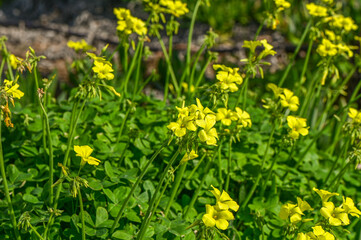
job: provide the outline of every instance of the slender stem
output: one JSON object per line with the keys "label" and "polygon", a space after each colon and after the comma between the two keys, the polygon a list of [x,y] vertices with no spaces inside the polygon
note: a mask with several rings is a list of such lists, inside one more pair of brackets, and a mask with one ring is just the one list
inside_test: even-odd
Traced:
{"label": "slender stem", "polygon": [[266,21],[266,19],[261,23],[263,24],[260,24],[258,28],[254,37],[254,41],[256,41],[262,29],[263,28]]}
{"label": "slender stem", "polygon": [[192,93],[191,98],[193,98],[197,88],[198,88],[199,85],[201,81],[202,80],[206,70],[211,61],[212,61],[213,57],[211,56],[209,56],[206,63],[203,67],[201,71],[200,75],[199,75],[195,85],[195,91]]}
{"label": "slender stem", "polygon": [[314,94],[315,85],[316,85],[318,77],[317,78],[318,74],[316,73],[313,77],[312,81],[309,84],[307,88],[310,91],[308,91],[305,99],[302,105],[299,116],[303,117],[308,106],[311,98]]}
{"label": "slender stem", "polygon": [[[143,220],[142,225],[136,239],[138,240],[143,239],[143,237],[150,222],[151,218],[156,210],[155,205],[157,198],[158,193],[164,181],[165,180],[169,170],[172,165],[177,158],[180,152],[180,147],[173,156],[164,170],[157,187],[153,195],[146,213],[145,215],[145,219]],[[159,198],[163,197],[160,194]]]}
{"label": "slender stem", "polygon": [[177,174],[173,185],[172,188],[171,194],[167,205],[164,211],[164,214],[166,218],[169,211],[172,205],[174,198],[175,200],[175,195],[176,195],[180,185],[181,181],[183,178],[184,173],[187,165],[187,162],[186,162],[182,164]]}
{"label": "slender stem", "polygon": [[287,77],[290,70],[293,65],[295,59],[298,54],[299,51],[310,29],[312,25],[312,20],[309,20],[309,21],[301,37],[300,41],[299,41],[295,51],[292,56],[288,65],[280,81],[279,86],[279,87],[283,87],[282,86],[284,82]]}
{"label": "slender stem", "polygon": [[161,46],[166,62],[168,66],[168,70],[170,74],[172,82],[172,83],[174,86],[174,88],[178,95],[180,94],[179,90],[179,86],[175,75],[171,63],[170,59],[163,41],[158,31],[157,30],[156,35],[157,37]]}
{"label": "slender stem", "polygon": [[265,162],[269,147],[270,147],[273,137],[276,127],[276,126],[274,123],[273,125],[269,139],[263,156],[262,158],[260,170],[258,173],[258,175],[255,182],[254,183],[246,198],[243,203],[242,202],[241,208],[245,208],[253,195],[256,188],[261,178],[264,167]]}
{"label": "slender stem", "polygon": [[[246,76],[240,92],[234,106],[233,105],[233,109],[235,109],[239,103],[243,95],[243,105],[245,106],[247,92],[246,88],[248,88],[249,73],[248,75],[248,72]],[[245,110],[244,108],[241,110]]]}
{"label": "slender stem", "polygon": [[81,190],[79,186],[77,190],[78,191],[78,195],[80,207],[81,220],[82,228],[82,240],[86,240],[85,231],[84,213],[83,206],[83,202],[81,192]]}
{"label": "slender stem", "polygon": [[140,41],[140,43],[137,43],[142,45],[139,51],[138,58],[136,73],[136,75],[134,87],[133,92],[132,101],[134,101],[137,91],[140,78],[140,73],[142,60],[143,54],[143,41]]}
{"label": "slender stem", "polygon": [[[213,153],[213,154],[212,158],[207,162],[207,164],[204,169],[204,173],[200,183],[199,184],[193,195],[191,200],[183,217],[186,218],[193,207],[203,186],[205,180],[208,175],[208,173],[212,163],[217,155],[218,149]],[[218,146],[218,148],[221,148],[222,140]]]}
{"label": "slender stem", "polygon": [[50,127],[48,116],[44,107],[41,101],[41,98],[38,94],[39,100],[39,104],[41,108],[43,115],[45,123],[46,129],[46,135],[48,136],[48,140],[49,144],[48,143],[49,157],[49,203],[51,207],[53,204],[53,180],[53,170],[54,166],[53,161],[53,148],[51,136]]}
{"label": "slender stem", "polygon": [[194,27],[195,22],[197,13],[201,3],[201,0],[197,0],[195,7],[193,11],[192,17],[189,30],[187,47],[186,64],[186,77],[189,77],[189,73],[191,61],[191,52],[192,38]]}
{"label": "slender stem", "polygon": [[219,146],[218,151],[218,173],[220,185],[220,189],[218,190],[222,191],[222,187],[223,183],[222,185],[223,180],[222,175],[221,161],[222,159],[222,150]]}
{"label": "slender stem", "polygon": [[32,225],[33,224],[30,224],[30,228],[32,229],[35,234],[40,240],[44,240],[44,239]]}
{"label": "slender stem", "polygon": [[117,139],[116,140],[116,144],[119,143],[121,137],[126,123],[129,116],[130,112],[132,108],[130,105],[123,120],[122,124],[118,133]]}
{"label": "slender stem", "polygon": [[[170,73],[168,67],[167,69],[165,82],[164,93],[164,97],[163,99],[164,103],[166,102],[168,98],[169,86]],[[169,38],[169,44],[168,48],[169,58],[172,59],[172,55],[173,39],[173,35],[170,35]],[[173,16],[172,17],[173,19]]]}
{"label": "slender stem", "polygon": [[[345,173],[347,169],[350,165],[352,161],[349,161],[342,169],[335,178],[331,181],[330,186],[331,187],[333,188],[333,192],[334,191],[339,187],[339,183],[343,177],[343,176]],[[335,182],[337,183],[335,184],[334,184]],[[337,182],[335,181],[337,180]]]}
{"label": "slender stem", "polygon": [[311,39],[310,43],[309,43],[306,56],[302,71],[299,79],[299,88],[298,88],[299,90],[301,85],[302,87],[302,84],[304,80],[303,80],[307,69],[309,60],[311,53],[314,41],[315,40]]}
{"label": "slender stem", "polygon": [[144,167],[144,168],[138,177],[137,180],[133,186],[127,197],[124,201],[121,207],[113,224],[110,230],[110,234],[112,234],[114,231],[125,209],[127,204],[132,196],[136,188],[137,188],[143,177],[154,160],[165,147],[168,144],[169,140],[166,140],[162,145],[153,155],[151,158]]}
{"label": "slender stem", "polygon": [[1,79],[2,81],[2,76],[3,70],[5,63],[4,59],[3,59],[0,66],[0,83],[2,86],[2,82]]}
{"label": "slender stem", "polygon": [[192,179],[193,176],[198,169],[201,164],[205,158],[207,154],[205,153],[201,158],[198,163],[193,169],[192,171],[183,182],[178,191],[176,197],[175,195],[175,199],[177,199],[177,197],[184,188],[186,184],[187,184],[190,179]]}
{"label": "slender stem", "polygon": [[123,83],[123,91],[125,95],[127,95],[128,87],[128,83],[131,76],[135,67],[136,61],[138,57],[141,48],[142,50],[143,46],[143,41],[140,41],[140,43],[138,43],[136,48],[135,53],[132,59],[129,69],[128,69],[126,77],[124,82]]}
{"label": "slender stem", "polygon": [[328,173],[328,174],[323,183],[323,184],[325,187],[330,177],[338,162],[342,155],[343,157],[346,152],[347,154],[347,152],[350,142],[351,139],[349,138],[348,137],[346,141],[343,145],[342,148],[339,153],[332,166]]}
{"label": "slender stem", "polygon": [[17,228],[17,223],[15,215],[12,204],[6,177],[5,166],[3,155],[1,132],[2,125],[2,121],[0,119],[0,167],[1,175],[3,180],[4,190],[5,195],[8,205],[8,209],[15,236],[17,240],[20,240],[21,238],[19,234],[19,232]]}
{"label": "slender stem", "polygon": [[124,72],[127,72],[128,74],[128,57],[129,43],[125,42],[124,41],[123,47],[124,45],[123,52],[123,56],[124,58],[123,62]]}
{"label": "slender stem", "polygon": [[195,72],[197,65],[198,62],[202,52],[203,52],[206,46],[207,45],[203,44],[202,45],[198,51],[196,55],[196,57],[193,63],[193,65],[190,76],[189,85],[189,87],[190,89],[193,84]]}
{"label": "slender stem", "polygon": [[231,169],[232,152],[232,138],[230,138],[229,141],[228,156],[227,173],[226,181],[225,186],[225,191],[228,192],[230,179]]}

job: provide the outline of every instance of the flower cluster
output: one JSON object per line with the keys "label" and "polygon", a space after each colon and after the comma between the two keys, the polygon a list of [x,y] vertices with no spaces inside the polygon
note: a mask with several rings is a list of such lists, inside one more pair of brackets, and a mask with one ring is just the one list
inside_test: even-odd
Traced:
{"label": "flower cluster", "polygon": [[183,157],[180,162],[180,164],[182,164],[189,161],[194,159],[198,157],[198,153],[197,155],[196,152],[194,150],[190,150],[192,151],[186,153]]}
{"label": "flower cluster", "polygon": [[159,3],[162,7],[164,7],[165,12],[166,12],[175,16],[175,17],[179,17],[189,12],[188,7],[187,9],[187,4],[179,0],[160,0]]}
{"label": "flower cluster", "polygon": [[313,210],[309,204],[305,201],[304,202],[301,198],[297,197],[297,204],[288,203],[283,205],[281,208],[279,216],[280,216],[280,218],[285,220],[289,219],[292,224],[298,223],[298,222],[302,221],[302,215],[304,215],[303,211]]}
{"label": "flower cluster", "polygon": [[142,36],[147,34],[147,28],[145,22],[144,22],[140,19],[133,16],[131,14],[129,9],[121,8],[114,8],[114,10],[113,11],[118,21],[117,24],[117,31],[127,36],[134,32],[139,35]]}
{"label": "flower cluster", "polygon": [[[263,70],[261,66],[262,65],[270,65],[270,63],[262,60],[266,57],[270,55],[274,56],[277,52],[273,50],[273,46],[272,45],[268,43],[266,39],[262,39],[264,40],[250,41],[244,41],[244,43],[243,48],[247,48],[250,50],[249,53],[249,57],[245,59],[241,59],[240,61],[246,63],[247,65],[247,72],[251,74],[252,74],[254,78],[258,70],[262,78],[264,77]],[[258,55],[256,52],[256,48],[260,46],[264,48],[263,49]]]}
{"label": "flower cluster", "polygon": [[112,65],[110,62],[106,61],[99,61],[95,60],[94,62],[94,66],[92,69],[97,75],[98,78],[101,79],[111,80],[114,79],[114,74],[111,72],[115,71],[112,69]]}
{"label": "flower cluster", "polygon": [[[299,106],[299,99],[297,96],[296,97],[292,91],[286,88],[280,88],[274,84],[273,83],[269,83],[267,86],[267,88],[269,88],[273,92],[276,99],[283,108],[288,108],[289,110],[294,112],[298,110]],[[270,107],[266,105],[263,107],[268,108]]]}
{"label": "flower cluster", "polygon": [[291,5],[288,1],[284,0],[273,0],[275,7],[273,11],[271,11],[267,12],[267,19],[266,17],[267,26],[272,28],[274,30],[276,29],[278,24],[279,24],[279,13],[280,13],[291,6]]}
{"label": "flower cluster", "polygon": [[197,97],[197,105],[192,104],[191,106],[187,107],[183,106],[182,108],[176,107],[178,111],[178,118],[176,122],[172,122],[166,127],[169,129],[178,137],[182,137],[187,134],[187,130],[194,132],[200,127],[201,129],[198,133],[198,137],[202,142],[206,142],[207,145],[216,145],[218,137],[217,132],[214,126],[216,122],[216,117],[215,113],[208,108],[203,106]]}
{"label": "flower cluster", "polygon": [[95,48],[87,43],[83,38],[81,41],[73,41],[71,40],[67,42],[67,46],[70,48],[74,49],[77,52],[81,52],[79,51],[85,52],[91,50],[95,50]]}
{"label": "flower cluster", "polygon": [[3,86],[0,86],[0,92],[1,100],[5,101],[5,105],[1,105],[1,109],[4,115],[4,121],[7,127],[13,127],[13,124],[10,117],[11,113],[8,102],[10,101],[14,107],[14,98],[15,98],[19,99],[24,96],[24,94],[21,90],[17,89],[19,88],[19,83],[18,85],[17,81],[12,81],[5,79],[4,82]]}
{"label": "flower cluster", "polygon": [[227,67],[223,65],[214,64],[213,67],[214,70],[218,71],[216,77],[219,82],[217,82],[217,84],[220,88],[223,91],[227,91],[234,92],[238,91],[238,86],[236,85],[241,85],[243,81],[243,80],[239,73],[238,74],[239,68],[233,68]]}
{"label": "flower cluster", "polygon": [[231,125],[233,121],[237,123],[237,128],[250,127],[252,126],[252,124],[250,116],[248,112],[242,110],[238,107],[236,107],[235,111],[229,110],[231,109],[221,108],[217,109],[216,119],[217,121],[221,121],[222,124],[226,126],[230,126]]}
{"label": "flower cluster", "polygon": [[[329,230],[334,226],[350,225],[350,221],[348,215],[359,217],[361,213],[356,207],[352,199],[343,197],[343,203],[339,207],[335,207],[333,202],[329,201],[331,197],[340,195],[337,193],[332,193],[325,190],[313,188],[313,189],[320,197],[322,201],[322,206],[320,210],[320,213],[326,221],[322,220],[319,220],[312,229],[312,231],[305,233],[299,232],[297,236],[297,240],[311,240],[315,239],[334,240],[335,238],[333,234],[323,229]],[[290,222],[293,226],[293,229],[297,229],[296,224],[303,222],[309,222],[314,219],[302,219],[303,214],[304,216],[304,211],[309,211],[314,210],[307,202],[297,197],[297,204],[287,203],[282,206],[279,215],[281,219],[288,220],[288,218]]]}
{"label": "flower cluster", "polygon": [[306,7],[310,15],[316,17],[324,17],[328,16],[327,9],[328,8],[318,5],[317,5],[313,3],[310,3],[306,5]]}
{"label": "flower cluster", "polygon": [[23,59],[20,58],[15,56],[14,54],[10,54],[9,58],[11,67],[15,70],[16,70],[23,60]]}
{"label": "flower cluster", "polygon": [[212,186],[213,190],[211,190],[212,194],[216,197],[217,202],[214,206],[207,204],[206,207],[206,214],[203,215],[202,220],[204,224],[208,227],[212,227],[216,226],[218,229],[225,230],[228,228],[229,224],[228,220],[233,220],[234,218],[233,214],[230,210],[234,211],[234,212],[238,211],[239,207],[239,205],[233,200],[232,199],[227,192],[223,191],[222,192],[218,189]]}

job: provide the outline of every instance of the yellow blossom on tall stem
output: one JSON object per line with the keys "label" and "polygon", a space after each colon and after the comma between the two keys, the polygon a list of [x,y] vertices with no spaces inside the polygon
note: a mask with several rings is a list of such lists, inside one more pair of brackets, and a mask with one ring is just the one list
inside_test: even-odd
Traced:
{"label": "yellow blossom on tall stem", "polygon": [[343,202],[342,207],[348,215],[349,214],[355,217],[359,217],[360,214],[361,216],[361,211],[357,209],[352,199],[348,197],[343,197]]}
{"label": "yellow blossom on tall stem", "polygon": [[185,154],[183,157],[180,162],[181,164],[189,161],[198,157],[198,153],[197,155],[196,152],[193,150],[189,151],[191,152]]}
{"label": "yellow blossom on tall stem", "polygon": [[214,189],[210,191],[213,192],[211,193],[215,196],[217,201],[216,206],[217,210],[226,210],[230,209],[236,212],[239,208],[239,205],[230,197],[228,193],[223,190],[222,192],[218,189],[212,185],[210,186]]}
{"label": "yellow blossom on tall stem", "polygon": [[218,229],[225,230],[227,229],[229,225],[228,221],[234,219],[233,215],[230,211],[226,210],[221,210],[219,211],[215,209],[216,208],[208,204],[206,206],[206,214],[203,215],[202,220],[204,224],[208,227],[212,227],[216,226]]}
{"label": "yellow blossom on tall stem", "polygon": [[76,152],[76,156],[82,157],[81,158],[81,165],[83,165],[86,163],[87,163],[91,165],[95,165],[95,166],[99,165],[100,162],[101,161],[97,159],[91,156],[90,156],[93,151],[93,149],[87,145],[83,146],[74,146],[74,151]]}
{"label": "yellow blossom on tall stem", "polygon": [[320,189],[320,190],[314,187],[313,190],[314,191],[321,197],[322,202],[327,202],[330,197],[334,196],[338,196],[340,194],[336,193],[332,193],[326,190],[324,190]]}
{"label": "yellow blossom on tall stem", "polygon": [[357,123],[361,123],[361,113],[357,110],[354,108],[350,108],[348,114],[348,115],[353,121]]}
{"label": "yellow blossom on tall stem", "polygon": [[275,3],[278,9],[278,11],[281,11],[285,9],[285,8],[289,8],[291,5],[288,1],[284,0],[274,0]]}
{"label": "yellow blossom on tall stem", "polygon": [[323,57],[330,56],[334,56],[338,53],[338,49],[337,45],[333,44],[332,42],[327,39],[323,38],[322,41],[322,43],[318,46],[316,50],[319,55]]}
{"label": "yellow blossom on tall stem", "polygon": [[308,233],[310,239],[334,240],[335,238],[331,233],[327,232],[320,226],[314,226],[316,227],[312,227],[313,231],[313,232]]}
{"label": "yellow blossom on tall stem", "polygon": [[279,213],[280,218],[285,220],[289,218],[291,223],[297,223],[301,221],[302,220],[302,216],[304,211],[312,210],[311,206],[305,201],[304,202],[301,198],[297,197],[297,205],[295,204],[288,203],[283,205],[281,208],[280,215]]}
{"label": "yellow blossom on tall stem", "polygon": [[221,121],[223,125],[230,126],[232,122],[232,121],[236,121],[238,119],[235,113],[231,110],[224,108],[221,108],[217,109],[216,119],[217,121]]}
{"label": "yellow blossom on tall stem", "polygon": [[251,119],[249,113],[240,109],[239,107],[236,107],[236,115],[238,119],[238,124],[237,122],[239,128],[247,127],[251,127],[252,125]]}
{"label": "yellow blossom on tall stem", "polygon": [[12,98],[17,98],[19,99],[24,96],[24,93],[17,88],[19,88],[19,84],[18,84],[13,81],[7,80],[5,78],[4,83],[4,89],[7,94],[11,95]]}
{"label": "yellow blossom on tall stem", "polygon": [[345,210],[341,207],[335,207],[333,202],[323,202],[323,206],[320,211],[321,215],[327,219],[328,219],[330,225],[334,226],[349,225],[350,223],[350,219],[349,221],[348,215]]}
{"label": "yellow blossom on tall stem", "polygon": [[317,17],[326,17],[328,15],[327,12],[327,8],[322,6],[317,5],[313,3],[310,3],[306,5],[307,10],[308,10],[310,15]]}
{"label": "yellow blossom on tall stem", "polygon": [[198,124],[201,128],[203,128],[198,134],[198,136],[202,142],[206,142],[207,145],[216,145],[218,137],[216,129],[212,126],[214,126],[216,122],[216,118],[215,117],[211,115],[207,115],[204,120],[205,121],[199,121]]}
{"label": "yellow blossom on tall stem", "polygon": [[228,88],[230,92],[234,92],[239,90],[237,84],[240,85],[242,84],[243,80],[239,73],[238,74],[239,69],[237,68],[232,68],[224,66],[225,65],[214,64],[213,66],[214,70],[218,70],[216,77],[219,82],[216,84],[219,84],[222,90],[227,90]]}
{"label": "yellow blossom on tall stem", "polygon": [[280,96],[281,101],[280,101],[282,106],[291,110],[289,111],[297,111],[299,106],[299,98],[296,96],[295,96],[293,92],[288,89],[283,89],[283,92]]}
{"label": "yellow blossom on tall stem", "polygon": [[169,129],[174,132],[174,134],[178,137],[182,137],[186,134],[186,130],[196,131],[197,128],[195,124],[194,123],[194,117],[192,116],[188,116],[186,117],[182,117],[178,118],[177,122],[172,122],[166,127]]}
{"label": "yellow blossom on tall stem", "polygon": [[67,45],[68,47],[73,49],[78,52],[82,50],[83,51],[94,50],[95,48],[87,43],[83,38],[81,41],[75,41],[69,40],[67,43]]}
{"label": "yellow blossom on tall stem", "polygon": [[300,118],[292,116],[288,116],[287,119],[288,126],[292,129],[291,130],[289,134],[291,138],[296,139],[294,140],[298,139],[300,134],[303,136],[305,136],[309,133],[306,121],[308,121],[304,118]]}
{"label": "yellow blossom on tall stem", "polygon": [[98,61],[94,61],[94,65],[96,65],[92,68],[95,73],[97,73],[98,78],[103,79],[110,80],[114,79],[114,74],[111,72],[115,71],[112,69],[110,62],[109,64]]}

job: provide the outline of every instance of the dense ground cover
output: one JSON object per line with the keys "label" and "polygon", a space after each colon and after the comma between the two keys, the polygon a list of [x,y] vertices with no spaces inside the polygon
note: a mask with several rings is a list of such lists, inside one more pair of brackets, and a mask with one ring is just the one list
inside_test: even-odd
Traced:
{"label": "dense ground cover", "polygon": [[[217,43],[217,34],[210,29],[200,48],[191,52],[192,35],[198,10],[201,18],[208,14],[211,25],[216,26],[223,22],[215,13],[219,2],[194,1],[190,12],[185,2],[168,0],[144,0],[143,5],[149,17],[144,21],[134,16],[130,10],[122,8],[113,9],[117,20],[118,48],[110,52],[107,46],[97,50],[85,41],[69,41],[68,46],[78,54],[69,67],[69,75],[74,86],[56,95],[56,75],[41,77],[36,66],[45,56],[38,56],[31,46],[23,59],[8,52],[5,36],[0,39],[2,58],[0,66],[1,79],[0,164],[1,169],[0,232],[4,239],[299,239],[361,239],[360,205],[360,141],[361,113],[358,109],[360,82],[350,82],[360,69],[360,37],[356,34],[358,27],[354,20],[342,12],[351,6],[329,0],[312,3],[297,2],[293,5],[285,0],[262,1],[258,9],[261,23],[255,36],[242,43],[247,55],[236,64],[217,61],[218,54],[211,49]],[[288,33],[297,44],[289,57],[289,64],[281,71],[272,74],[267,70],[277,53],[269,41],[259,38],[262,29],[267,27],[273,31],[291,21],[299,25],[297,31]],[[190,17],[187,53],[181,54],[172,47],[172,40],[179,28],[178,19],[186,15]],[[156,68],[145,67],[144,60],[152,54],[147,45],[150,40],[159,41],[164,57]],[[162,89],[162,99],[142,93],[145,87]],[[213,70],[214,78],[208,80],[204,73]],[[303,59],[298,56],[302,47],[306,47]],[[248,1],[242,9],[254,9]],[[291,8],[302,12],[292,16]],[[166,45],[163,40],[165,34],[169,38]],[[230,1],[230,6],[235,6],[237,1]],[[237,20],[247,22],[247,17]]]}

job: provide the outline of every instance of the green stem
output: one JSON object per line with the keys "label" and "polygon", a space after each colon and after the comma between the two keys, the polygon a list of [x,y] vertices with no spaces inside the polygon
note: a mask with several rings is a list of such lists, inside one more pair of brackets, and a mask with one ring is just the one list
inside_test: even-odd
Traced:
{"label": "green stem", "polygon": [[35,234],[40,240],[44,240],[44,239],[37,231],[32,225],[33,224],[30,224],[30,228],[32,229]]}
{"label": "green stem", "polygon": [[158,31],[157,30],[156,35],[157,37],[161,46],[168,68],[168,72],[169,71],[171,77],[172,83],[174,86],[174,88],[178,95],[180,94],[179,90],[179,86],[175,75],[171,63],[170,59],[163,41]]}
{"label": "green stem", "polygon": [[310,29],[312,25],[312,20],[309,20],[309,21],[301,37],[300,41],[299,41],[295,51],[292,56],[288,65],[280,81],[279,86],[280,87],[282,87],[283,84],[288,75],[290,70],[293,65],[295,59],[298,54],[299,51]]}
{"label": "green stem", "polygon": [[206,46],[205,44],[202,44],[201,48],[198,51],[196,55],[196,57],[193,63],[193,65],[190,76],[189,84],[189,88],[193,85],[195,72],[197,65],[198,62],[202,52],[203,52]]}
{"label": "green stem", "polygon": [[175,196],[176,195],[180,185],[181,181],[183,178],[184,173],[187,165],[187,162],[186,162],[182,164],[176,176],[174,183],[172,187],[172,189],[171,193],[170,198],[166,207],[164,211],[165,218],[167,215],[174,200]]}
{"label": "green stem", "polygon": [[178,191],[176,197],[175,195],[175,200],[177,197],[184,188],[185,186],[188,182],[190,180],[194,177],[193,176],[198,169],[205,158],[207,154],[205,153],[201,158],[196,166],[194,167],[192,171],[183,182]]}
{"label": "green stem", "polygon": [[201,0],[197,0],[195,7],[193,11],[192,17],[189,30],[187,46],[186,64],[186,77],[189,77],[189,73],[191,61],[191,53],[192,37],[194,29],[195,22],[197,13],[201,3]]}
{"label": "green stem", "polygon": [[1,75],[2,77],[3,70],[5,63],[4,59],[3,59],[0,66],[0,83],[2,86],[2,82],[1,79],[2,81]]}
{"label": "green stem", "polygon": [[191,98],[193,99],[195,92],[196,94],[196,89],[197,89],[201,81],[202,80],[206,70],[211,61],[212,61],[213,57],[210,55],[207,60],[206,64],[203,67],[201,71],[200,75],[199,75],[195,85],[195,91],[192,93]]}
{"label": "green stem", "polygon": [[140,48],[141,50],[143,47],[143,41],[140,41],[137,45],[135,52],[130,65],[129,69],[128,69],[126,77],[124,82],[123,83],[123,91],[125,95],[127,95],[128,87],[128,83],[131,76],[135,67],[136,61],[140,52]]}
{"label": "green stem", "polygon": [[[167,69],[165,83],[164,92],[164,96],[163,100],[165,104],[168,98],[169,86],[170,73],[168,67]],[[173,39],[173,35],[170,35],[169,38],[169,47],[168,45],[169,58],[172,59],[172,53]]]}
{"label": "green stem", "polygon": [[78,195],[80,207],[81,220],[82,228],[82,240],[86,240],[85,229],[84,213],[83,206],[83,202],[81,192],[81,190],[79,186],[77,190],[78,191]]}
{"label": "green stem", "polygon": [[[156,210],[155,205],[157,198],[158,193],[164,181],[168,174],[169,169],[177,158],[180,152],[180,147],[173,156],[169,162],[164,170],[157,187],[153,195],[146,213],[139,232],[136,239],[138,240],[143,239],[143,237],[150,222],[153,215]],[[160,194],[159,198],[163,197]]]}
{"label": "green stem", "polygon": [[39,104],[41,108],[44,118],[46,129],[46,134],[48,137],[49,163],[49,203],[51,207],[53,204],[53,196],[54,198],[53,189],[53,170],[54,166],[53,161],[53,148],[51,136],[50,127],[48,116],[44,107],[41,101],[41,98],[38,94],[39,100]]}
{"label": "green stem", "polygon": [[[204,173],[200,183],[199,184],[193,195],[191,200],[183,217],[185,219],[188,215],[193,207],[203,186],[205,180],[209,173],[209,169],[210,169],[212,163],[217,155],[218,149],[213,153],[213,154],[212,158],[207,162],[207,164],[204,169]],[[222,140],[218,146],[218,148],[221,148]]]}
{"label": "green stem", "polygon": [[123,62],[124,72],[127,72],[128,74],[128,57],[129,43],[124,42],[123,46],[124,46],[123,51],[123,55],[124,59]]}
{"label": "green stem", "polygon": [[154,160],[165,147],[168,144],[169,140],[166,140],[162,145],[153,155],[151,158],[144,167],[144,168],[138,177],[136,182],[135,183],[132,187],[127,197],[124,201],[121,207],[113,224],[110,230],[110,234],[112,234],[114,231],[125,209],[127,204],[132,196],[135,190],[138,186],[143,177]]}
{"label": "green stem", "polygon": [[317,72],[313,77],[312,81],[309,84],[307,88],[309,91],[307,93],[305,100],[303,102],[300,112],[299,116],[303,117],[308,106],[311,98],[314,94],[315,85],[317,82],[318,76]]}
{"label": "green stem", "polygon": [[338,162],[342,155],[343,157],[346,152],[347,154],[347,151],[349,147],[350,141],[352,139],[348,138],[347,138],[346,142],[343,144],[342,148],[339,153],[332,166],[328,173],[328,174],[323,183],[323,184],[325,187],[330,177]]}
{"label": "green stem", "polygon": [[229,141],[228,156],[227,173],[226,181],[225,186],[225,191],[228,192],[230,179],[231,169],[232,152],[232,138],[230,138]]}
{"label": "green stem", "polygon": [[[218,173],[220,185],[220,189],[218,190],[222,191],[223,180],[222,175],[221,161],[222,159],[222,150],[220,146],[218,149]],[[222,145],[222,142],[221,143]]]}
{"label": "green stem", "polygon": [[[343,177],[343,176],[346,172],[347,169],[350,165],[352,161],[349,161],[342,169],[338,174],[332,181],[329,186],[332,187],[332,191],[336,191],[339,186],[339,183]],[[334,184],[335,182],[337,183],[335,184]],[[337,182],[335,181],[337,180]]]}
{"label": "green stem", "polygon": [[136,73],[136,75],[134,87],[133,92],[132,101],[134,101],[138,88],[138,86],[140,78],[140,74],[141,66],[143,55],[143,41],[139,41],[141,42],[138,44],[142,44],[141,48],[138,55],[139,55],[138,58]]}
{"label": "green stem", "polygon": [[3,183],[4,187],[4,191],[5,195],[8,205],[8,209],[15,236],[17,240],[20,240],[21,238],[19,234],[19,232],[17,228],[17,223],[11,200],[11,199],[7,182],[5,169],[5,165],[3,156],[2,141],[1,134],[2,122],[0,118],[0,169]]}
{"label": "green stem", "polygon": [[[248,88],[249,73],[248,75],[248,72],[246,76],[240,92],[234,106],[233,107],[234,110],[238,105],[243,95],[243,105],[245,106],[247,92],[246,88]],[[244,108],[241,110],[245,110]]]}
{"label": "green stem", "polygon": [[246,198],[243,203],[242,202],[241,208],[245,208],[253,195],[256,188],[261,178],[264,167],[265,162],[269,147],[270,147],[273,137],[273,136],[275,132],[276,126],[274,123],[273,125],[269,139],[263,156],[262,158],[260,170],[258,173],[256,180],[253,185]]}
{"label": "green stem", "polygon": [[311,53],[314,41],[312,38],[311,40],[308,47],[306,56],[302,71],[299,79],[299,90],[300,88],[301,87],[304,80],[303,80],[307,69],[309,60]]}
{"label": "green stem", "polygon": [[116,144],[118,144],[122,135],[125,125],[129,116],[130,112],[132,108],[132,106],[129,106],[129,107],[123,120],[122,124],[118,133],[117,139],[116,140]]}
{"label": "green stem", "polygon": [[262,23],[262,25],[261,23],[257,30],[253,40],[256,41],[262,29],[263,28],[266,21],[266,18]]}

